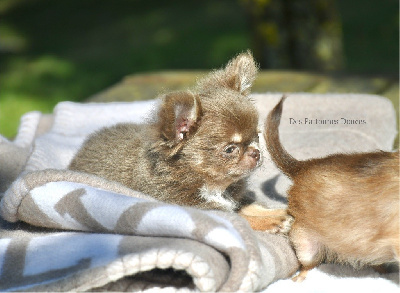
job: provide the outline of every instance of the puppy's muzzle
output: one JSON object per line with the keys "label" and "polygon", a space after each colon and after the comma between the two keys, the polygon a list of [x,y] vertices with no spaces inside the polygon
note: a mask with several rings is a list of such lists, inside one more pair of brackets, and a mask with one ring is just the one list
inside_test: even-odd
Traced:
{"label": "puppy's muzzle", "polygon": [[259,161],[260,159],[260,151],[258,149],[254,148],[251,148],[247,151],[248,155],[248,156],[252,157],[254,160]]}

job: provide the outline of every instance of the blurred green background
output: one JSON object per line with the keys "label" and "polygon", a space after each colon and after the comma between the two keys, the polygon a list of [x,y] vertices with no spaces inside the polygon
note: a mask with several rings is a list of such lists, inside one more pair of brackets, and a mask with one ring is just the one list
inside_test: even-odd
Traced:
{"label": "blurred green background", "polygon": [[[0,134],[10,137],[15,136],[20,117],[23,113],[34,110],[51,112],[56,103],[64,100],[81,101],[121,80],[124,76],[135,73],[182,69],[202,69],[219,68],[240,51],[257,47],[252,33],[251,16],[245,6],[251,1],[260,6],[268,4],[271,0],[205,0],[201,1],[121,0],[0,0]],[[399,68],[399,3],[395,0],[336,0],[338,11],[343,49],[343,65],[335,72],[340,74],[371,75],[398,80]],[[294,69],[283,66],[284,71]]]}

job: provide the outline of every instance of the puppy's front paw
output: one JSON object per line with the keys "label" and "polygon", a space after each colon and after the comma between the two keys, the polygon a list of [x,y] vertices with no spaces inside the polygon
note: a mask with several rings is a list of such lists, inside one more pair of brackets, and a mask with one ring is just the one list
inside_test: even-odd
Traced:
{"label": "puppy's front paw", "polygon": [[253,204],[249,206],[242,209],[239,214],[246,219],[254,230],[262,231],[272,233],[287,234],[289,231],[293,222],[293,217],[289,216],[286,209],[268,209],[257,204]]}
{"label": "puppy's front paw", "polygon": [[300,272],[296,275],[291,278],[293,282],[301,283],[302,282],[305,280],[307,275],[309,271],[309,269],[301,268]]}
{"label": "puppy's front paw", "polygon": [[278,227],[278,230],[274,233],[277,233],[287,235],[289,232],[294,221],[294,218],[292,216],[288,215],[287,214],[284,218],[284,219]]}

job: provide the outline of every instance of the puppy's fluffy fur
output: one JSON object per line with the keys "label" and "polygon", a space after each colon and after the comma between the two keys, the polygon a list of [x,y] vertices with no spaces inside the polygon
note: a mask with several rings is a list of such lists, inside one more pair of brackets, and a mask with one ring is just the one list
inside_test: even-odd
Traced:
{"label": "puppy's fluffy fur", "polygon": [[294,280],[300,281],[305,278],[307,271],[318,265],[323,261],[332,261],[347,262],[356,266],[363,265],[378,265],[399,260],[400,253],[399,248],[399,152],[381,152],[346,154],[335,154],[323,158],[298,161],[287,152],[280,143],[278,130],[282,111],[283,98],[269,114],[266,122],[264,135],[267,143],[267,147],[272,159],[279,169],[291,179],[293,183],[288,192],[288,214],[295,218],[289,235],[302,267],[301,272]]}
{"label": "puppy's fluffy fur", "polygon": [[[133,189],[141,191],[165,202],[205,209],[214,209],[235,212],[248,205],[251,201],[245,196],[246,178],[260,163],[260,153],[258,145],[258,112],[248,97],[252,83],[257,75],[257,66],[251,54],[247,52],[239,55],[228,63],[224,69],[215,71],[199,81],[195,90],[169,93],[161,98],[160,105],[152,122],[144,125],[122,124],[100,130],[89,137],[70,164],[69,169],[96,174],[107,179],[117,181]],[[279,224],[284,213],[274,211],[272,225]],[[259,229],[268,229],[270,221],[266,221]],[[251,209],[245,212],[251,214]]]}

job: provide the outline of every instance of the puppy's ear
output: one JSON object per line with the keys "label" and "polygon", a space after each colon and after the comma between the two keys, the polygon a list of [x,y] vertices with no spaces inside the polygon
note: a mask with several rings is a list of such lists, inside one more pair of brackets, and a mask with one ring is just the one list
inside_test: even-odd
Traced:
{"label": "puppy's ear", "polygon": [[216,71],[203,79],[204,80],[200,80],[198,84],[200,89],[204,91],[211,91],[212,88],[219,87],[226,87],[235,90],[244,95],[250,94],[250,90],[253,83],[257,75],[258,67],[250,51],[245,52],[247,53],[240,53],[237,57],[230,60],[224,69]]}
{"label": "puppy's ear", "polygon": [[176,144],[187,139],[195,133],[202,115],[202,112],[200,100],[197,96],[190,92],[174,92],[166,95],[163,99],[159,114],[159,121],[160,133],[162,137],[173,144]]}
{"label": "puppy's ear", "polygon": [[257,74],[258,68],[251,53],[249,51],[239,55],[235,58],[230,61],[225,68],[225,77],[227,85],[235,90],[239,91],[242,95],[249,95],[251,87],[255,79]]}

